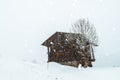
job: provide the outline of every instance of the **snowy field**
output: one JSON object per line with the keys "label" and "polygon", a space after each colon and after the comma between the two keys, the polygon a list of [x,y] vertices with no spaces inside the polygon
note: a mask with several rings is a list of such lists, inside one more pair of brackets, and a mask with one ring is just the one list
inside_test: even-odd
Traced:
{"label": "snowy field", "polygon": [[119,67],[113,68],[112,67],[110,68],[106,67],[108,68],[86,68],[88,69],[80,68],[75,68],[67,66],[63,66],[56,63],[52,63],[46,64],[47,63],[41,64],[31,62],[23,61],[8,60],[2,59],[0,62],[0,80],[118,80],[120,79],[119,75],[120,73],[120,69]]}

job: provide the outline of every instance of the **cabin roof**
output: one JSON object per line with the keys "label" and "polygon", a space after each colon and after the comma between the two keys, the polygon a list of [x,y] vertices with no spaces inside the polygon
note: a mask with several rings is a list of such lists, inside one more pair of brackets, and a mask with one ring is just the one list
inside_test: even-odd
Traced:
{"label": "cabin roof", "polygon": [[[55,32],[55,33],[42,43],[42,45],[47,46],[47,48],[50,44],[51,41],[52,43],[53,39],[54,41],[56,37],[57,39],[58,35],[79,35],[83,36],[80,34],[73,33],[61,32]],[[97,46],[99,45],[92,43],[91,42],[92,45]],[[87,37],[82,36],[85,38]],[[87,40],[88,40],[88,39],[87,38]]]}

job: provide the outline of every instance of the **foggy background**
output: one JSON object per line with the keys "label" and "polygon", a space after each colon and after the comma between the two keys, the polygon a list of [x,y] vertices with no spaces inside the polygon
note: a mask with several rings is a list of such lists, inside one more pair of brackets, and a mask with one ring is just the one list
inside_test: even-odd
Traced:
{"label": "foggy background", "polygon": [[95,26],[97,33],[99,37],[99,47],[96,48],[95,53],[96,61],[93,66],[100,67],[115,67],[120,66],[120,48],[119,50],[120,39],[119,34],[120,36],[120,8],[120,1],[118,0],[0,0],[0,58],[12,59],[36,61],[37,63],[48,60],[47,59],[47,53],[46,55],[47,50],[45,47],[41,46],[42,42],[44,41],[50,36],[57,31],[68,32],[70,31],[71,25],[75,22],[80,18],[88,18],[91,23]]}

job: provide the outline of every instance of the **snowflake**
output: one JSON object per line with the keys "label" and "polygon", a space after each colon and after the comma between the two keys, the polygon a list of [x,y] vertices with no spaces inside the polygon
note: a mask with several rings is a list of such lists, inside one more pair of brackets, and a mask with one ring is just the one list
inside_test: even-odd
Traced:
{"label": "snowflake", "polygon": [[76,4],[74,3],[72,3],[72,6],[76,7]]}
{"label": "snowflake", "polygon": [[25,42],[24,47],[28,47],[28,43],[27,45]]}
{"label": "snowflake", "polygon": [[114,31],[118,30],[114,27],[111,29]]}
{"label": "snowflake", "polygon": [[97,59],[101,58],[99,57],[101,56],[96,56]]}
{"label": "snowflake", "polygon": [[105,56],[110,56],[111,54],[107,52],[106,54],[105,52]]}
{"label": "snowflake", "polygon": [[99,2],[103,2],[103,0],[99,0]]}
{"label": "snowflake", "polygon": [[71,12],[70,17],[73,17],[73,14]]}
{"label": "snowflake", "polygon": [[32,53],[34,51],[30,50],[29,49],[29,53]]}
{"label": "snowflake", "polygon": [[24,47],[28,47],[28,43],[27,45],[28,41],[29,40],[24,40],[24,43],[25,41]]}
{"label": "snowflake", "polygon": [[49,1],[48,5],[49,4],[51,6],[55,5],[54,4],[54,2],[53,1]]}
{"label": "snowflake", "polygon": [[82,7],[78,4],[80,4],[79,0],[75,0],[72,4],[73,7],[77,9],[80,8]]}
{"label": "snowflake", "polygon": [[23,40],[26,42],[28,42],[28,40]]}

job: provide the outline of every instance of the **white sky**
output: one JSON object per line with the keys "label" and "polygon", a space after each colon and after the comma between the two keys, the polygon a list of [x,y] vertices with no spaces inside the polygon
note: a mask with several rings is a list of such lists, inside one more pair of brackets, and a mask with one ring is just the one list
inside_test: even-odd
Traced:
{"label": "white sky", "polygon": [[33,56],[30,57],[34,57],[33,55],[40,55],[40,53],[45,53],[43,49],[46,48],[41,46],[41,43],[45,40],[56,31],[66,31],[68,32],[71,27],[71,25],[75,22],[80,18],[88,18],[95,26],[99,37],[99,41],[100,45],[99,46],[96,50],[96,56],[99,57],[99,55],[106,56],[103,54],[110,55],[119,55],[120,57],[120,48],[119,50],[120,38],[119,36],[120,32],[120,8],[119,10],[120,5],[120,1],[118,0],[0,0],[0,55],[3,56],[15,58],[27,57],[31,55]]}

